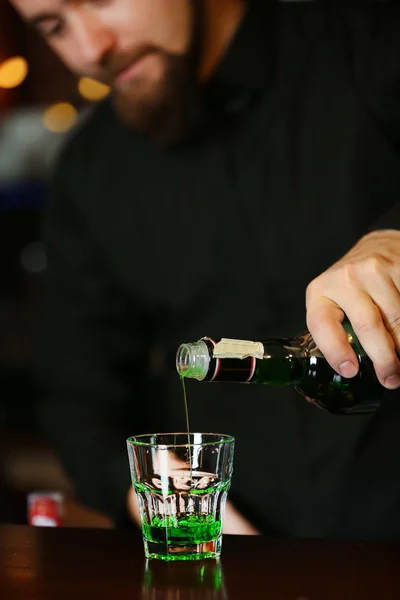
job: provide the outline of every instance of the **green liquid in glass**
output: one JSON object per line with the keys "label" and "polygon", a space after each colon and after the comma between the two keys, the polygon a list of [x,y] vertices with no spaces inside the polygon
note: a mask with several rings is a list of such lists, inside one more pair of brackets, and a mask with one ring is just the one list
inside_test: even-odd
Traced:
{"label": "green liquid in glass", "polygon": [[144,537],[147,543],[151,545],[151,554],[155,557],[170,561],[177,560],[198,560],[214,556],[214,552],[198,551],[194,552],[194,547],[214,541],[221,537],[222,529],[222,525],[221,520],[217,520],[211,515],[187,515],[180,519],[175,517],[163,518],[155,517],[150,524],[143,523],[142,528]]}

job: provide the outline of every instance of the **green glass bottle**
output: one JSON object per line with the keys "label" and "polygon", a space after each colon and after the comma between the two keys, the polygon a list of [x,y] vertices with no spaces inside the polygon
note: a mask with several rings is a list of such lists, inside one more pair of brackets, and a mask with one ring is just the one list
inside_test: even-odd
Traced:
{"label": "green glass bottle", "polygon": [[386,391],[377,379],[372,362],[364,351],[355,335],[350,323],[346,320],[343,324],[350,343],[355,352],[359,362],[359,372],[354,378],[348,379],[341,376],[332,369],[316,345],[311,335],[308,331],[292,339],[279,338],[258,342],[224,339],[218,342],[206,337],[194,343],[182,344],[178,349],[176,359],[176,368],[182,378],[192,378],[200,381],[254,383],[276,386],[287,386],[292,387],[320,407],[332,413],[345,415],[372,412],[378,407]]}

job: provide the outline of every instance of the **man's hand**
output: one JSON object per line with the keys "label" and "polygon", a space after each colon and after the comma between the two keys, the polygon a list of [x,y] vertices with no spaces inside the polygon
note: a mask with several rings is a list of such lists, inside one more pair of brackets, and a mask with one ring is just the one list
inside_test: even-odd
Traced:
{"label": "man's hand", "polygon": [[[226,508],[224,521],[223,532],[225,534],[250,535],[259,535],[260,533],[249,521],[239,513],[229,500],[226,502]],[[140,517],[137,496],[132,487],[128,494],[128,511],[134,523],[140,527]]]}
{"label": "man's hand", "polygon": [[347,340],[347,336],[341,324],[346,313],[361,344],[373,363],[379,381],[388,389],[400,388],[400,296],[400,231],[392,230],[385,230],[367,234],[341,259],[325,272],[310,283],[306,292],[307,326],[317,345],[332,367],[339,373],[346,377],[354,377],[358,371],[358,362],[354,353]]}

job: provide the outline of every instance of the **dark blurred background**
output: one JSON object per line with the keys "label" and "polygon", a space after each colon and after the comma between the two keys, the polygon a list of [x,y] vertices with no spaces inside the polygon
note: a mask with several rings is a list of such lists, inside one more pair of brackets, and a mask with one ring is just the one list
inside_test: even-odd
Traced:
{"label": "dark blurred background", "polygon": [[41,276],[46,268],[46,254],[40,238],[40,218],[46,200],[53,164],[68,133],[94,104],[108,92],[104,87],[88,80],[77,81],[47,48],[43,41],[23,24],[7,3],[0,3],[0,282],[0,522],[27,523],[27,494],[37,490],[54,490],[64,494],[65,525],[107,527],[111,525],[106,517],[80,506],[74,499],[73,490],[58,461],[36,427],[34,411],[35,391],[31,375],[35,305],[36,295]]}

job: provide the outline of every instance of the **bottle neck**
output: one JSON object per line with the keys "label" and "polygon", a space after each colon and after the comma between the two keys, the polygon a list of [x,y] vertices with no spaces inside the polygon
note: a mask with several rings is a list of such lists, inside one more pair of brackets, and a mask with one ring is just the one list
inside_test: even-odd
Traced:
{"label": "bottle neck", "polygon": [[214,342],[206,338],[195,343],[183,344],[178,349],[176,361],[177,370],[181,377],[197,379],[199,381],[251,382],[282,386],[294,386],[298,385],[304,373],[305,367],[305,354],[300,338],[291,340],[285,339],[273,339],[262,342],[262,357],[256,358],[252,356],[247,356],[241,359],[228,356],[215,358],[213,354]]}

